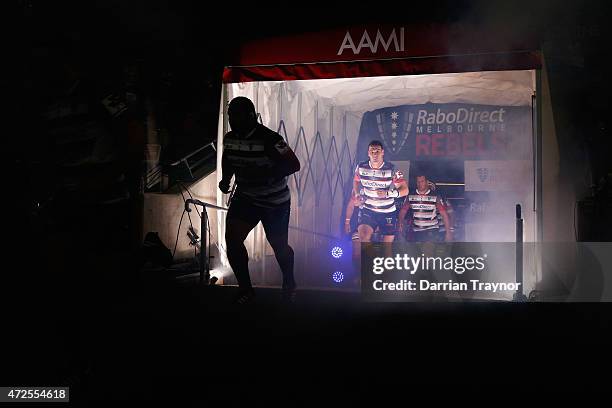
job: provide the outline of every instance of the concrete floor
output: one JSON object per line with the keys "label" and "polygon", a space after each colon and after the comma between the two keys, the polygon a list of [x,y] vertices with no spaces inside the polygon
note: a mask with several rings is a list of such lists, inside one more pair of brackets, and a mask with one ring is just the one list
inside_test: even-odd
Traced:
{"label": "concrete floor", "polygon": [[11,316],[4,333],[6,356],[3,364],[4,384],[39,385],[70,385],[72,401],[89,405],[130,400],[168,403],[213,400],[222,404],[251,403],[257,395],[272,399],[289,406],[316,403],[326,391],[339,392],[350,399],[396,389],[443,390],[499,389],[536,391],[550,382],[558,390],[596,389],[605,378],[596,371],[609,353],[612,308],[606,304],[524,304],[481,302],[459,303],[365,303],[357,293],[305,290],[299,292],[296,305],[282,305],[278,288],[259,288],[257,302],[246,307],[231,304],[236,287],[200,287],[195,278],[176,280],[154,279],[126,282],[110,280],[85,288],[53,291],[48,287],[34,293],[37,301],[4,310]]}

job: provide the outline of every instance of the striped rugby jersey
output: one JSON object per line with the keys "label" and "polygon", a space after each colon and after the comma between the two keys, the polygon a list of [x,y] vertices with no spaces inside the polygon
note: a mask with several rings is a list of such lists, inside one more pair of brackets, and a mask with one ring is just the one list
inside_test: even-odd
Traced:
{"label": "striped rugby jersey", "polygon": [[412,228],[415,232],[436,229],[436,230],[440,227],[440,222],[438,218],[438,214],[446,211],[444,204],[439,196],[429,190],[422,194],[415,190],[415,194],[408,194],[403,208],[408,207],[412,216]]}
{"label": "striped rugby jersey", "polygon": [[252,171],[257,168],[269,168],[273,166],[276,160],[279,160],[281,155],[288,151],[289,147],[280,134],[258,123],[254,131],[245,137],[240,137],[231,131],[226,134],[223,141],[224,157],[234,169],[236,187],[236,196],[242,196],[246,198],[254,205],[262,207],[272,208],[283,205],[290,201],[290,193],[287,183],[287,177],[261,177]]}
{"label": "striped rugby jersey", "polygon": [[392,163],[384,162],[380,168],[372,168],[369,161],[362,161],[356,168],[354,177],[354,181],[359,182],[365,198],[363,207],[377,213],[391,213],[396,211],[395,198],[377,197],[377,191],[384,190],[384,191],[396,188],[405,181],[402,172],[396,169]]}
{"label": "striped rugby jersey", "polygon": [[[440,199],[441,203],[444,207],[449,215],[454,211],[450,201],[442,196],[440,196]],[[443,222],[440,212],[438,212],[437,219],[438,219],[439,227],[439,232],[445,232],[446,228]]]}

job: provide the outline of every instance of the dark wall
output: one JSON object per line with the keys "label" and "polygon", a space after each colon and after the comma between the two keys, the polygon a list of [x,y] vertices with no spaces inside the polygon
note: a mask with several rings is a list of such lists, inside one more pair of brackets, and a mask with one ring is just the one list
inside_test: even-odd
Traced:
{"label": "dark wall", "polygon": [[[603,1],[577,2],[560,5],[556,2],[518,2],[502,5],[477,0],[398,6],[395,13],[365,5],[345,6],[336,13],[332,4],[310,4],[298,12],[284,5],[255,3],[250,5],[223,4],[213,7],[207,2],[161,0],[141,1],[98,0],[91,2],[49,2],[37,0],[17,0],[19,23],[15,35],[19,59],[15,60],[16,81],[10,81],[16,91],[9,114],[19,125],[19,132],[7,136],[11,149],[11,166],[21,175],[15,187],[21,192],[15,202],[21,214],[31,216],[33,205],[46,202],[69,183],[80,185],[84,190],[57,196],[66,202],[75,203],[106,194],[86,186],[130,191],[132,201],[138,198],[143,145],[146,139],[144,123],[148,108],[155,114],[163,148],[162,160],[171,161],[216,137],[222,68],[230,62],[238,44],[244,40],[366,23],[398,23],[425,22],[464,23],[486,27],[510,20],[517,39],[526,28],[540,32],[548,69],[557,134],[561,144],[562,171],[574,178],[575,190],[583,195],[604,188],[603,179],[611,171],[608,102],[610,87],[606,74],[604,43],[609,33]],[[67,145],[57,144],[64,124],[44,119],[43,113],[59,101],[74,105],[81,101],[89,107],[88,114],[78,120],[93,123],[95,137],[87,143]],[[99,168],[83,168],[72,175],[66,174],[61,165],[62,160],[102,156],[102,151],[114,155],[114,159]],[[99,101],[112,94],[124,95],[127,108],[121,117],[110,115]],[[108,234],[128,234],[127,240],[136,243],[138,226],[119,222],[118,230]],[[65,222],[75,219],[66,205],[56,205]],[[129,212],[122,215],[130,221],[138,211],[139,202],[130,202]],[[112,184],[120,174],[125,174],[124,186]],[[70,90],[76,80],[80,81],[75,94]],[[104,142],[95,142],[102,134]]]}

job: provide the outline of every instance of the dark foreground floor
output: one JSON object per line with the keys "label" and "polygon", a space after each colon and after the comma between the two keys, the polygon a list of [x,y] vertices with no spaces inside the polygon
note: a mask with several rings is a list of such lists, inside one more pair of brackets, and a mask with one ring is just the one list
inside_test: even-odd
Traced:
{"label": "dark foreground floor", "polygon": [[383,395],[398,397],[421,391],[444,393],[450,389],[469,391],[497,388],[506,391],[521,390],[548,394],[600,388],[609,372],[611,307],[600,304],[423,303],[372,304],[362,302],[358,294],[324,291],[302,291],[292,308],[281,304],[278,289],[259,289],[258,303],[241,308],[231,303],[236,287],[199,287],[194,280],[177,281],[160,279],[127,284],[108,282],[78,291],[39,288],[29,305],[17,302],[4,308],[3,385],[70,385],[72,401],[86,405],[116,401],[158,401],[173,407],[175,401],[212,400],[220,404],[248,404],[262,396],[288,406],[317,404],[330,391],[339,392],[343,401]]}

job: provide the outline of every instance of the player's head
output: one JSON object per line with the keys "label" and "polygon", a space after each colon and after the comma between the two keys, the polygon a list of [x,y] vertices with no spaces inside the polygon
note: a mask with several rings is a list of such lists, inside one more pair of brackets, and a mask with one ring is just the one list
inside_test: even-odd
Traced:
{"label": "player's head", "polygon": [[415,174],[416,187],[418,191],[423,192],[428,190],[429,189],[429,182],[426,176],[420,172],[416,171]]}
{"label": "player's head", "polygon": [[228,117],[230,126],[232,130],[240,134],[245,134],[252,130],[257,124],[257,117],[255,108],[253,102],[249,99],[245,97],[235,97],[230,103],[228,107]]}
{"label": "player's head", "polygon": [[368,156],[371,162],[376,163],[382,163],[384,156],[384,150],[382,142],[378,140],[374,140],[369,143],[368,148]]}

